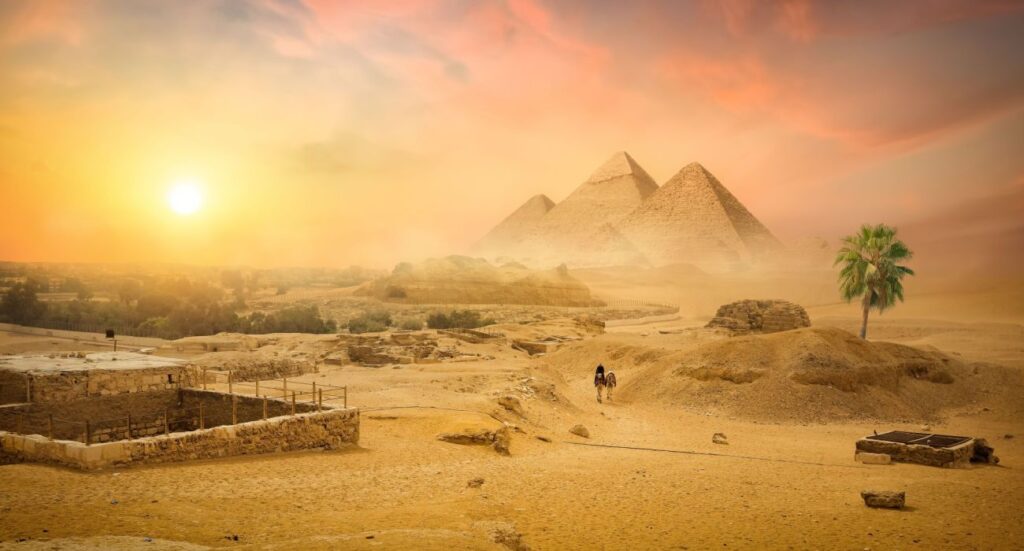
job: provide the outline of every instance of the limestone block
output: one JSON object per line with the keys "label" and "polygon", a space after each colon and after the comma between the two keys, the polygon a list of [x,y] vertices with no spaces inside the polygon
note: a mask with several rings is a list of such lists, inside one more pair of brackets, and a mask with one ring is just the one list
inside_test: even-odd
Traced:
{"label": "limestone block", "polygon": [[887,454],[882,453],[858,452],[855,455],[855,460],[864,464],[884,465],[888,465],[892,463],[892,458]]}

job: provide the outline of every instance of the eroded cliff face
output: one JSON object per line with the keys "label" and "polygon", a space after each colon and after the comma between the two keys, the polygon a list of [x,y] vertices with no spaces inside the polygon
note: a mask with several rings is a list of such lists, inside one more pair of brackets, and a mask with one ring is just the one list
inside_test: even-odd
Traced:
{"label": "eroded cliff face", "polygon": [[567,306],[592,306],[601,304],[592,297],[588,287],[568,273],[564,267],[548,270],[531,270],[519,264],[512,263],[496,266],[483,259],[460,256],[450,256],[444,258],[432,259],[416,264],[403,263],[398,265],[390,276],[374,281],[359,292],[386,301],[419,304],[513,304]]}

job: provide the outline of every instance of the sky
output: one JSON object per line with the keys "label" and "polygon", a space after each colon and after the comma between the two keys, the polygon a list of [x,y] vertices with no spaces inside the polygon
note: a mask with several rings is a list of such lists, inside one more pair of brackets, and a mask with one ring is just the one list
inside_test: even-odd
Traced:
{"label": "sky", "polygon": [[[818,2],[812,0],[693,2],[400,0],[389,2],[287,0],[178,2],[123,0],[61,2],[6,0],[0,4],[0,260],[78,262],[159,262],[255,266],[375,266],[461,252],[535,193],[560,201],[616,151],[626,150],[661,184],[689,162],[700,161],[785,243],[813,236],[834,239],[869,221],[918,226],[968,202],[990,205],[975,215],[1006,225],[1019,225],[1024,182],[1024,2],[973,0]],[[167,207],[167,191],[179,181],[194,181],[204,197],[201,210],[185,217]]]}

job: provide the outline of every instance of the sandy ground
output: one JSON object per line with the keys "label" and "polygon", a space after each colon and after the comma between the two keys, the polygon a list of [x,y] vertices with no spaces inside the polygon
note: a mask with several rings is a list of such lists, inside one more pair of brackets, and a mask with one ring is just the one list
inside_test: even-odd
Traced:
{"label": "sandy ground", "polygon": [[[589,373],[559,369],[519,356],[499,356],[498,360],[374,369],[344,366],[305,379],[349,386],[352,404],[362,408],[361,444],[349,451],[296,453],[88,473],[30,464],[0,466],[0,549],[187,549],[227,547],[257,549],[636,549],[1021,549],[1024,541],[1024,418],[982,408],[944,418],[933,431],[987,437],[1002,460],[1001,466],[951,470],[912,465],[866,466],[852,461],[854,440],[874,430],[919,429],[921,423],[778,424],[711,415],[649,403],[595,403]],[[935,348],[973,360],[1024,367],[1022,326],[889,318],[872,326],[874,338]],[[518,425],[508,458],[487,448],[438,442],[436,434],[467,426],[498,427],[492,413]],[[528,385],[531,378],[554,381],[558,402],[543,393],[524,400],[525,418],[501,410],[494,399]],[[868,488],[906,490],[908,507],[903,512],[865,508],[858,492]],[[848,328],[857,318],[825,314],[816,323]],[[589,440],[567,432],[577,422],[589,427]],[[727,434],[729,445],[711,444],[715,431]],[[659,327],[646,326],[619,331],[652,334]],[[14,337],[0,334],[0,351]],[[485,481],[476,489],[466,484],[477,477]],[[603,446],[674,450],[680,453]]]}

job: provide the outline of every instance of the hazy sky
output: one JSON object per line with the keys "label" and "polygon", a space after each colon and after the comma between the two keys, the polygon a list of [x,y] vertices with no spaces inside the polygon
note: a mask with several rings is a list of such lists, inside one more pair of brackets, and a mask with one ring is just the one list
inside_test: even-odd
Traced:
{"label": "hazy sky", "polygon": [[[295,265],[379,265],[462,250],[529,197],[542,192],[559,202],[616,150],[627,150],[661,183],[690,161],[701,161],[784,241],[813,234],[831,238],[866,222],[913,223],[977,197],[1017,195],[1024,181],[1024,1],[755,2],[431,1],[95,1],[58,2],[3,0],[0,14],[0,260],[166,261],[202,264]],[[174,214],[166,204],[167,188],[182,178],[200,182],[205,207],[191,217]],[[1019,215],[1018,205],[991,217]]]}

